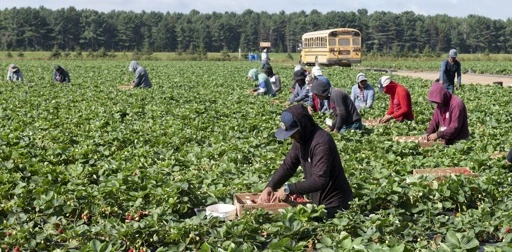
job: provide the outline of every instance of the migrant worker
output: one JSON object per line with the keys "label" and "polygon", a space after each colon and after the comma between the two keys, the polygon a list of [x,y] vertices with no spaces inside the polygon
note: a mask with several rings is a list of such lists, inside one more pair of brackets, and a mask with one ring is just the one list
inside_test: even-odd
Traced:
{"label": "migrant worker", "polygon": [[295,83],[294,91],[290,97],[289,101],[285,102],[285,106],[288,106],[295,103],[308,103],[310,99],[308,86],[306,84],[306,76],[304,76],[304,72],[300,70],[294,72],[293,80],[294,80],[296,84]]}
{"label": "migrant worker", "polygon": [[430,141],[434,141],[438,139],[443,139],[446,145],[451,145],[460,140],[468,139],[470,135],[468,124],[468,119],[467,110],[462,100],[458,97],[452,94],[440,83],[433,83],[428,93],[428,100],[435,105],[435,108],[424,139]]}
{"label": "migrant worker", "polygon": [[54,82],[65,83],[69,83],[70,81],[70,77],[68,71],[61,66],[60,65],[56,65],[54,68],[53,79]]}
{"label": "migrant worker", "polygon": [[23,82],[23,75],[21,70],[18,66],[14,64],[10,64],[8,68],[7,76],[7,80],[10,82],[14,82],[15,81],[19,82]]}
{"label": "migrant worker", "polygon": [[272,66],[267,62],[263,67],[263,71],[265,75],[269,78],[273,89],[275,94],[277,94],[281,89],[281,82],[280,77],[278,74],[274,73]]}
{"label": "migrant worker", "polygon": [[359,111],[365,108],[372,108],[374,100],[375,95],[375,91],[372,85],[368,83],[365,73],[359,73],[356,77],[356,84],[352,87],[351,94],[351,99],[355,104],[358,111]]}
{"label": "migrant worker", "polygon": [[139,65],[137,61],[131,61],[128,70],[135,73],[135,79],[130,82],[130,86],[133,88],[151,88],[152,86],[149,76],[146,70],[146,69]]}
{"label": "migrant worker", "polygon": [[[305,77],[309,74],[311,73],[300,64],[297,64],[294,68],[294,74],[298,71],[302,71],[303,76]],[[291,93],[295,92],[294,91],[294,87],[295,89],[296,82],[294,81],[292,85]],[[292,79],[294,79],[293,76]]]}
{"label": "migrant worker", "polygon": [[[311,98],[309,103],[308,104],[308,111],[311,115],[312,114],[317,111],[322,112],[320,113],[325,113],[329,112],[329,102],[330,101],[326,100],[319,102],[318,98],[315,94],[311,94]],[[314,78],[317,79],[321,80],[328,84],[329,88],[330,87],[332,86],[329,80],[323,73],[320,67],[318,66],[314,66],[316,67],[313,67],[311,72]]]}
{"label": "migrant worker", "polygon": [[275,94],[268,76],[263,73],[259,73],[257,69],[251,69],[248,73],[248,80],[257,81],[258,88],[250,90],[250,93],[254,95],[268,95],[275,96]]}
{"label": "migrant worker", "polygon": [[448,58],[441,63],[441,68],[439,78],[440,82],[450,93],[454,93],[455,76],[457,76],[457,85],[456,89],[461,89],[461,66],[460,62],[456,59],[457,57],[457,52],[455,49],[451,49],[448,54]]}
{"label": "migrant worker", "polygon": [[415,119],[414,118],[412,107],[412,102],[410,94],[408,90],[402,85],[391,80],[390,76],[384,76],[379,79],[378,83],[379,87],[379,91],[388,94],[390,98],[389,108],[383,118],[379,119],[379,123],[388,123],[392,118],[400,122],[407,120],[411,121]]}
{"label": "migrant worker", "polygon": [[361,130],[363,126],[360,115],[357,110],[355,105],[348,94],[344,90],[331,87],[324,81],[319,79],[314,79],[311,89],[320,101],[328,100],[330,109],[334,112],[335,120],[324,130],[335,133],[342,132],[348,130]]}
{"label": "migrant worker", "polygon": [[[330,134],[324,131],[319,127],[303,105],[297,104],[286,109],[281,116],[280,128],[275,133],[276,138],[283,140],[289,137],[293,139],[292,145],[288,153],[279,168],[274,174],[259,197],[258,201],[265,203],[280,201],[286,201],[289,195],[297,194],[302,195],[309,195],[313,204],[324,205],[327,212],[327,217],[331,218],[335,217],[336,213],[341,210],[347,210],[349,207],[349,203],[353,198],[352,190],[344,172],[337,146],[334,140]],[[294,183],[286,183],[294,174],[298,170],[299,165],[303,168],[305,180]]]}
{"label": "migrant worker", "polygon": [[268,50],[270,49],[266,48],[263,48],[262,52],[261,53],[261,68],[263,69],[265,65],[269,63]]}

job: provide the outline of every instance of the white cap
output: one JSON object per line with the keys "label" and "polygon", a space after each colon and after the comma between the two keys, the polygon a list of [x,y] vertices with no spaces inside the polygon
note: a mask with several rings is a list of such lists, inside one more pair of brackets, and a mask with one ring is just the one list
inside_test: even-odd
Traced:
{"label": "white cap", "polygon": [[367,80],[366,75],[363,73],[359,73],[356,77],[356,82],[358,83],[364,80]]}
{"label": "white cap", "polygon": [[300,64],[296,65],[294,68],[294,72],[299,70],[303,70],[304,69],[302,65]]}
{"label": "white cap", "polygon": [[312,71],[313,75],[317,76],[322,75],[323,75],[321,68],[318,66],[316,66],[312,68]]}
{"label": "white cap", "polygon": [[385,87],[386,86],[391,82],[391,80],[390,76],[382,76],[379,80],[378,82],[379,86]]}

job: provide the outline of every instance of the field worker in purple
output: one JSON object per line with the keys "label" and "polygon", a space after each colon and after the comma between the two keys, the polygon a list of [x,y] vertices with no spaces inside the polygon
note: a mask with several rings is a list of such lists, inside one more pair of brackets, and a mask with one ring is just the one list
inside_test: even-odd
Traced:
{"label": "field worker in purple", "polygon": [[431,85],[428,95],[428,101],[436,105],[425,136],[423,137],[430,141],[434,141],[438,139],[443,139],[446,145],[450,145],[460,140],[467,139],[469,138],[468,117],[465,105],[460,98],[452,94],[444,88],[442,84],[436,82]]}

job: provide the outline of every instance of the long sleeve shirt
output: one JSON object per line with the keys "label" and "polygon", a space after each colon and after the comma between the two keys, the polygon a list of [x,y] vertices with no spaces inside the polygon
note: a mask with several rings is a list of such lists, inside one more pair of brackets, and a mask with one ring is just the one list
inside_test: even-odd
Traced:
{"label": "long sleeve shirt", "polygon": [[136,69],[135,73],[135,77],[133,86],[134,88],[138,87],[147,88],[151,88],[152,86],[149,76],[145,68],[144,68],[140,66]]}
{"label": "long sleeve shirt", "polygon": [[53,78],[54,81],[56,82],[65,83],[69,83],[70,81],[70,77],[68,72],[64,69],[59,73],[58,71],[54,71]]}
{"label": "long sleeve shirt", "polygon": [[455,83],[455,76],[457,76],[457,84],[460,85],[461,83],[461,65],[459,61],[455,60],[453,64],[450,63],[448,59],[445,59],[441,64],[441,68],[440,72],[439,79],[444,85],[453,86]]}
{"label": "long sleeve shirt", "polygon": [[17,72],[12,72],[8,70],[7,75],[7,80],[10,81],[23,81],[23,75],[21,70],[15,71]]}
{"label": "long sleeve shirt", "polygon": [[267,185],[275,191],[279,188],[294,175],[300,165],[303,169],[305,180],[298,182],[289,184],[290,194],[309,194],[313,204],[321,204],[328,208],[331,207],[338,207],[351,201],[353,197],[352,190],[346,177],[336,145],[331,135],[323,130],[319,129],[314,132],[313,139],[302,144],[300,144],[294,141],[290,150],[282,163]]}
{"label": "long sleeve shirt", "polygon": [[389,85],[385,87],[385,91],[390,97],[390,102],[388,110],[385,115],[390,115],[398,121],[409,120],[414,120],[414,115],[412,109],[412,102],[411,97],[409,92],[406,88],[399,84],[392,81]]}
{"label": "long sleeve shirt", "polygon": [[360,110],[364,108],[371,108],[373,105],[375,95],[375,91],[372,85],[368,84],[367,83],[365,87],[362,91],[359,87],[358,84],[357,84],[352,87],[351,94],[351,98],[352,100],[355,104],[357,109]]}
{"label": "long sleeve shirt", "polygon": [[255,92],[259,95],[275,95],[275,93],[272,87],[269,77],[262,73],[259,73],[257,77],[258,79],[258,90]]}
{"label": "long sleeve shirt", "polygon": [[468,117],[465,105],[459,97],[451,94],[439,84],[429,94],[429,100],[435,102],[440,103],[434,111],[426,133],[431,134],[436,133],[438,137],[445,140],[445,144],[450,145],[459,140],[465,139],[469,137]]}
{"label": "long sleeve shirt", "polygon": [[335,120],[330,128],[332,130],[336,130],[340,131],[343,126],[349,125],[360,120],[361,117],[354,103],[346,92],[340,89],[331,88],[331,92],[329,102],[330,100],[330,106],[336,116]]}
{"label": "long sleeve shirt", "polygon": [[308,88],[306,84],[305,84],[302,86],[298,85],[300,84],[295,84],[295,86],[294,91],[289,100],[289,101],[291,104],[301,102],[309,103],[310,98],[309,93],[310,93]]}

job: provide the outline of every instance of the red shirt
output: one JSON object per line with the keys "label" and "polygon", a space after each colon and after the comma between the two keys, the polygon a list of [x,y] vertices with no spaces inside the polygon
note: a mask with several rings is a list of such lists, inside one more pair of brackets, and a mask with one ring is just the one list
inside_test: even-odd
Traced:
{"label": "red shirt", "polygon": [[393,81],[392,81],[384,88],[384,92],[390,96],[390,103],[388,111],[387,110],[386,115],[390,115],[398,121],[408,120],[411,121],[415,119],[413,114],[411,97],[409,91],[403,86]]}

